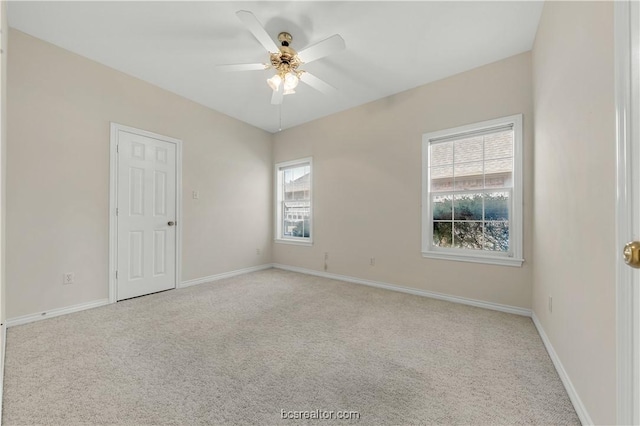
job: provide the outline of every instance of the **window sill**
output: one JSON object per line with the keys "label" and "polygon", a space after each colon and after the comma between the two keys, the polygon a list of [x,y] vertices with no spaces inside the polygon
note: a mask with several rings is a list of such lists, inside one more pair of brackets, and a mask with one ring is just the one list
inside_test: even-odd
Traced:
{"label": "window sill", "polygon": [[459,261],[494,265],[516,267],[521,267],[525,259],[519,259],[508,257],[489,256],[467,255],[464,254],[429,251],[430,252],[422,252],[422,257],[442,260]]}
{"label": "window sill", "polygon": [[297,240],[281,239],[277,238],[273,240],[277,243],[293,245],[304,246],[312,246],[313,242],[311,241]]}

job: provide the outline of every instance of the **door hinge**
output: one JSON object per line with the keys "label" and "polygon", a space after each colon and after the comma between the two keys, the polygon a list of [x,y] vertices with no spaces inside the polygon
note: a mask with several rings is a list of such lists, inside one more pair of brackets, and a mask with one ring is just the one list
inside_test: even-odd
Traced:
{"label": "door hinge", "polygon": [[120,215],[119,214],[119,210],[120,209],[116,208],[116,216]]}
{"label": "door hinge", "polygon": [[116,145],[116,153],[119,153],[119,145]]}
{"label": "door hinge", "polygon": [[115,271],[115,277],[117,281],[118,278],[118,271]]}

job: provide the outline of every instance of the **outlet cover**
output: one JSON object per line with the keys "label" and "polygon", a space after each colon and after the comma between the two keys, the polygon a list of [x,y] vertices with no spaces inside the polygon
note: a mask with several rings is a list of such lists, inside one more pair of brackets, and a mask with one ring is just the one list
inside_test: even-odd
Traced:
{"label": "outlet cover", "polygon": [[75,279],[75,274],[71,272],[69,273],[64,273],[63,276],[63,284],[73,284]]}

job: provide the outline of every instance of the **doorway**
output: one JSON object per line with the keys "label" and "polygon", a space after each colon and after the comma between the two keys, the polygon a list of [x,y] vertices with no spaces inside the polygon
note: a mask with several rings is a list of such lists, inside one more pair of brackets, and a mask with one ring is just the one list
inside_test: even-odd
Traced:
{"label": "doorway", "polygon": [[109,297],[112,302],[175,288],[180,280],[181,240],[181,141],[176,139],[134,128],[111,123],[111,177],[110,234],[110,286]]}

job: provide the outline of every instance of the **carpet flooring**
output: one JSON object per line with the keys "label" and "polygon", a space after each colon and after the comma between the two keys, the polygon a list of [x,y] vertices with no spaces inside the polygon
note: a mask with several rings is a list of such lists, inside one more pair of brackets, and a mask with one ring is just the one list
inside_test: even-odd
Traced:
{"label": "carpet flooring", "polygon": [[[151,295],[77,313],[10,328],[7,333],[3,425],[158,424],[414,424],[527,424],[550,425],[581,424],[530,318],[274,269],[270,269],[193,287]],[[318,415],[333,418],[325,421],[312,418]],[[295,420],[282,418],[286,416],[303,417]],[[339,414],[352,418],[338,419]]]}

